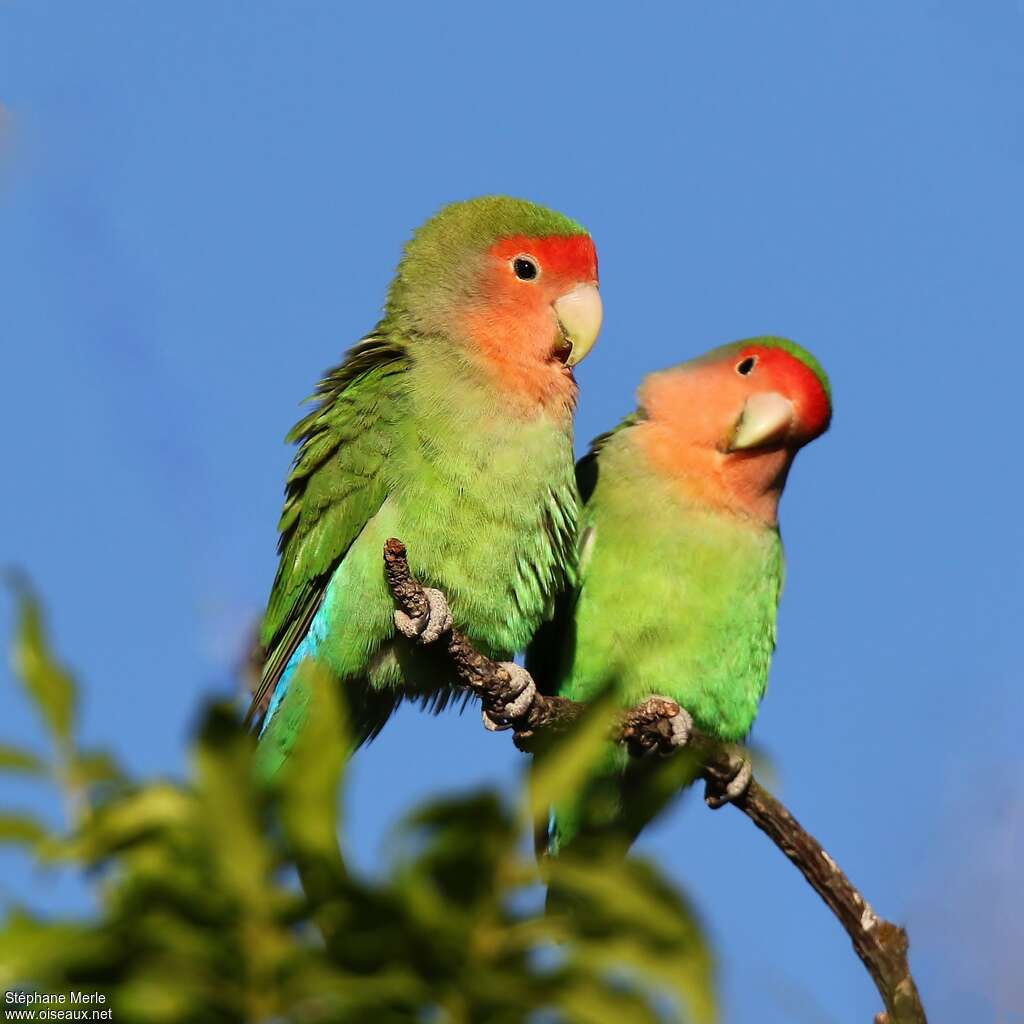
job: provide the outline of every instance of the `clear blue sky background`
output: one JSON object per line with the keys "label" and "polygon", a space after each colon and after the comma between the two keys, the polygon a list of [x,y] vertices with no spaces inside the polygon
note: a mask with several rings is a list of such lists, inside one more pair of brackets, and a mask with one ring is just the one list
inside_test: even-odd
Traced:
{"label": "clear blue sky background", "polygon": [[[782,795],[886,915],[910,925],[914,965],[936,1021],[991,1023],[1024,1011],[1022,708],[1022,239],[1024,235],[1024,5],[1010,0],[963,2],[564,4],[0,3],[0,99],[8,114],[7,158],[0,174],[0,430],[2,449],[1,558],[25,566],[50,605],[56,640],[86,681],[83,733],[115,748],[139,773],[182,772],[187,733],[202,695],[230,690],[232,663],[274,574],[275,525],[290,453],[281,441],[320,372],[374,323],[402,242],[442,202],[491,191],[523,195],[560,208],[588,224],[600,248],[607,326],[581,374],[580,443],[626,412],[641,375],[721,342],[767,331],[788,334],[815,349],[834,379],[837,412],[832,432],[798,459],[781,511],[790,560],[778,655],[755,737],[776,759]],[[843,932],[782,856],[732,810],[712,815],[691,797],[641,843],[694,893],[719,944],[729,1021],[808,1024],[870,1020],[878,1001]],[[405,712],[358,760],[350,803],[354,858],[370,869],[398,812],[427,791],[515,778],[524,766],[507,738],[485,735],[474,715],[433,720]],[[59,911],[83,906],[81,890],[4,855],[1,892]],[[42,742],[3,669],[3,736]]]}

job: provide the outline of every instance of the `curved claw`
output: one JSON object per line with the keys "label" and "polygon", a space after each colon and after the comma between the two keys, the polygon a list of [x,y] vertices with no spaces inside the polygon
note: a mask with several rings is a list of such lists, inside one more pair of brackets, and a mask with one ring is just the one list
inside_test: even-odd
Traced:
{"label": "curved claw", "polygon": [[482,721],[484,726],[488,731],[495,732],[506,731],[512,727],[511,722],[504,721],[499,717],[495,717],[485,706],[482,710]]}
{"label": "curved claw", "polygon": [[742,797],[749,786],[752,778],[752,762],[748,754],[742,750],[737,748],[730,751],[730,779],[724,786],[709,779],[705,791],[705,802],[711,809],[717,809]]}
{"label": "curved claw", "polygon": [[413,617],[400,610],[394,611],[394,623],[399,632],[409,639],[422,644],[432,644],[452,628],[452,618],[446,598],[442,592],[434,588],[422,588],[429,604],[425,614]]}
{"label": "curved claw", "polygon": [[512,698],[504,704],[489,707],[485,704],[482,714],[484,726],[490,731],[503,731],[511,726],[515,720],[524,718],[528,715],[537,694],[536,686],[529,671],[512,662],[501,662],[501,666],[509,674],[510,682],[507,694]]}

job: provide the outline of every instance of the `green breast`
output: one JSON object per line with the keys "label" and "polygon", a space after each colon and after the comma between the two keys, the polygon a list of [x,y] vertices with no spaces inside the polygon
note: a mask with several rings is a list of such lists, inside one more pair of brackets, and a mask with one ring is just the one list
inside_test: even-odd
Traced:
{"label": "green breast", "polygon": [[597,486],[584,513],[584,525],[592,531],[590,550],[581,569],[583,580],[575,615],[575,641],[562,668],[562,693],[582,700],[611,684],[626,704],[634,704],[657,692],[678,700],[693,714],[698,726],[725,739],[739,739],[749,731],[765,688],[776,635],[776,613],[783,571],[782,546],[776,529],[683,502],[674,485],[645,472],[621,445],[612,445],[604,452]]}
{"label": "green breast", "polygon": [[542,412],[528,419],[511,414],[498,396],[481,389],[470,393],[459,392],[445,400],[415,400],[398,456],[389,467],[398,532],[409,548],[411,567],[423,580],[446,591],[455,619],[484,650],[506,657],[525,646],[540,623],[551,614],[554,598],[571,578],[574,566],[578,495],[574,475],[570,417]]}

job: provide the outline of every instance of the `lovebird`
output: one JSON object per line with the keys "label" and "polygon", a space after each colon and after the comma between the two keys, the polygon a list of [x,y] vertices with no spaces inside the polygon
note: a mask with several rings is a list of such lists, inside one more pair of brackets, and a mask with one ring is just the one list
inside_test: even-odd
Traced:
{"label": "lovebird", "polygon": [[[578,581],[563,597],[555,619],[540,630],[528,653],[527,665],[541,690],[586,702],[609,690],[623,707],[635,706],[654,696],[668,696],[684,709],[678,732],[682,743],[691,724],[722,741],[741,741],[750,731],[765,691],[776,638],[776,614],[785,573],[778,522],[779,501],[796,452],[827,430],[832,416],[831,388],[823,368],[807,350],[781,337],[759,337],[723,346],[693,360],[646,377],[639,390],[639,407],[615,429],[597,438],[576,469],[584,506],[580,518]],[[622,747],[607,751],[583,797],[555,810],[544,843],[555,854],[581,832],[618,827],[630,843],[643,823],[623,825],[634,768]],[[727,794],[736,797],[750,778],[749,761],[741,764]]]}
{"label": "lovebird", "polygon": [[[301,660],[312,658],[345,688],[357,744],[375,736],[402,698],[412,696],[439,710],[450,697],[450,674],[428,645],[455,623],[488,656],[509,660],[553,611],[555,597],[573,579],[579,498],[573,468],[573,419],[578,393],[572,370],[595,344],[602,318],[596,249],[586,229],[566,216],[522,199],[492,196],[451,204],[413,233],[388,290],[383,318],[320,383],[312,399],[318,405],[293,428],[287,440],[298,443],[279,526],[279,563],[261,630],[265,662],[247,720],[259,731],[263,770],[272,775],[284,761],[303,723],[307,699],[296,691],[285,701]],[[407,543],[411,569],[429,588],[430,614],[417,622],[396,611],[384,574],[383,547],[392,535]]]}

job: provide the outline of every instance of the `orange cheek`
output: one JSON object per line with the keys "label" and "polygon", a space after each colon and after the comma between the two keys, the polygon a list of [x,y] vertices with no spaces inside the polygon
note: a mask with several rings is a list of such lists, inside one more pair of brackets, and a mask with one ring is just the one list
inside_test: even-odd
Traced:
{"label": "orange cheek", "polygon": [[724,443],[743,403],[743,379],[730,372],[723,372],[721,367],[712,365],[655,375],[644,388],[640,396],[641,404],[647,411],[649,418],[662,424],[682,443],[717,449]]}
{"label": "orange cheek", "polygon": [[534,287],[525,294],[514,285],[525,286],[523,282],[513,281],[511,288],[505,282],[493,282],[485,300],[465,310],[459,318],[461,332],[467,344],[478,355],[502,392],[524,408],[546,407],[556,404],[565,409],[572,408],[575,396],[575,384],[564,366],[551,358],[554,345],[557,340],[557,328],[553,313],[542,291]]}
{"label": "orange cheek", "polygon": [[519,281],[508,270],[507,265],[498,265],[487,275],[482,303],[467,311],[465,320],[470,336],[481,347],[510,358],[517,356],[530,357],[542,352],[549,352],[554,338],[555,325],[550,305],[544,290],[537,284]]}
{"label": "orange cheek", "polygon": [[553,335],[551,329],[545,330],[545,320],[551,319],[529,305],[509,302],[496,302],[468,310],[460,319],[466,339],[475,347],[496,358],[512,359],[529,357],[545,350],[550,351]]}
{"label": "orange cheek", "polygon": [[[457,323],[466,342],[480,356],[503,390],[530,406],[557,404],[567,410],[574,404],[576,389],[572,374],[551,355],[560,337],[552,302],[581,282],[597,281],[596,253],[590,238],[582,237],[533,239],[522,237],[504,239],[492,247],[477,301],[457,314]],[[511,263],[520,253],[534,256],[542,271],[536,280],[524,281],[516,277]]]}

